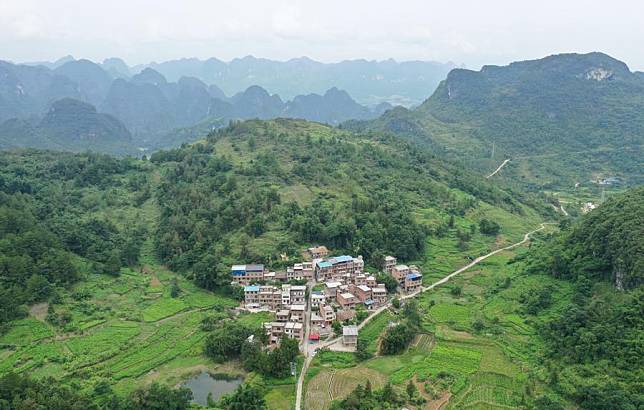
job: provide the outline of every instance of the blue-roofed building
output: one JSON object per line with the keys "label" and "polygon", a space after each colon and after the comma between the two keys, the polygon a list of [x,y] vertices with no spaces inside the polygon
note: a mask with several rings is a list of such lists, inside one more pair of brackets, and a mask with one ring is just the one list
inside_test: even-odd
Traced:
{"label": "blue-roofed building", "polygon": [[326,260],[320,260],[316,262],[315,272],[317,281],[321,281],[347,279],[347,277],[352,277],[359,274],[362,274],[364,269],[364,262],[361,256],[355,258],[348,255],[340,255],[342,256],[333,257]]}
{"label": "blue-roofed building", "polygon": [[231,268],[231,273],[232,281],[239,283],[243,285],[248,285],[253,283],[257,283],[263,280],[265,272],[264,265],[258,264],[253,264],[249,265],[233,265]]}
{"label": "blue-roofed building", "polygon": [[411,293],[418,291],[422,286],[422,274],[416,270],[412,270],[405,276],[404,287],[406,292]]}

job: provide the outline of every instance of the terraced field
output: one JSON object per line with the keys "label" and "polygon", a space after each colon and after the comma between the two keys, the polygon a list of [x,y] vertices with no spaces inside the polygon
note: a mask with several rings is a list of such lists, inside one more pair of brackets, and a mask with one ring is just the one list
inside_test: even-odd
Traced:
{"label": "terraced field", "polygon": [[310,410],[322,410],[327,409],[330,405],[331,401],[345,397],[360,384],[365,385],[369,380],[373,388],[381,388],[386,382],[386,376],[372,369],[359,366],[357,367],[342,369],[325,369],[316,374],[307,385],[305,405],[305,409]]}
{"label": "terraced field", "polygon": [[[213,369],[215,365],[202,355],[202,343],[207,334],[198,327],[202,319],[209,314],[221,314],[225,308],[235,306],[236,302],[196,288],[193,284],[160,267],[146,265],[145,273],[124,269],[119,277],[94,275],[72,290],[62,295],[62,303],[50,307],[58,314],[68,314],[71,320],[59,328],[41,318],[29,317],[16,322],[0,339],[0,373],[30,371],[35,377],[51,375],[59,378],[72,377],[78,380],[82,389],[92,389],[98,382],[107,381],[115,391],[125,393],[135,388],[146,375],[165,364],[180,358],[194,358]],[[169,295],[170,280],[176,276],[181,290],[177,299]],[[252,316],[246,321],[257,321]]]}

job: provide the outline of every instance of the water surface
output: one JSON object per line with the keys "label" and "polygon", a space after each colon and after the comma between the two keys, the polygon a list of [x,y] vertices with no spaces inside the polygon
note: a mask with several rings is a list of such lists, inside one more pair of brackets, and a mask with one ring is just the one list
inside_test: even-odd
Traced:
{"label": "water surface", "polygon": [[234,391],[243,381],[243,379],[230,377],[226,375],[211,374],[206,372],[202,372],[185,382],[182,386],[190,389],[193,394],[193,401],[201,405],[206,406],[207,404],[207,397],[211,392],[213,400],[218,400],[224,395]]}

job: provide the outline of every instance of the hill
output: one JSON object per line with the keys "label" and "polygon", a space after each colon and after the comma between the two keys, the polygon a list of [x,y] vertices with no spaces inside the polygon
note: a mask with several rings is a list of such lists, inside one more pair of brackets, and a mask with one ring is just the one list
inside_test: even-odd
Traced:
{"label": "hill", "polygon": [[[0,153],[0,274],[5,285],[0,292],[0,318],[2,322],[0,375],[11,371],[40,379],[50,375],[96,403],[105,403],[111,393],[125,397],[134,387],[158,380],[173,387],[198,368],[213,372],[235,372],[234,368],[216,365],[203,356],[204,341],[209,333],[207,325],[231,318],[228,308],[236,305],[229,278],[229,264],[263,262],[276,269],[299,259],[301,250],[313,244],[326,244],[334,253],[349,252],[363,255],[369,266],[376,264],[384,253],[395,253],[402,261],[420,264],[427,272],[428,280],[482,252],[519,239],[550,211],[539,199],[513,193],[436,157],[426,150],[391,136],[352,133],[316,123],[282,119],[235,123],[194,144],[153,154],[150,160],[120,159],[90,153],[72,154],[30,150]],[[294,393],[294,378],[262,381],[268,399],[289,401]],[[475,227],[483,219],[496,221],[501,227],[497,236],[481,233]],[[256,324],[271,318],[264,313],[237,316],[236,321]]]}
{"label": "hill", "polygon": [[13,119],[0,124],[0,149],[8,149],[24,147],[38,147],[76,152],[88,150],[122,155],[135,153],[131,135],[127,128],[116,118],[107,114],[98,113],[95,107],[87,103],[69,98],[64,98],[53,103],[43,118],[39,122],[35,123]]}
{"label": "hill", "polygon": [[559,185],[569,186],[607,176],[617,176],[634,185],[642,182],[639,167],[644,131],[644,82],[623,63],[602,53],[556,55],[537,60],[518,62],[505,66],[485,66],[479,72],[461,69],[452,70],[431,96],[415,110],[392,110],[370,124],[358,126],[395,132],[443,149],[446,155],[469,158],[478,169],[492,171],[506,158],[512,159],[503,174],[518,177],[540,186]]}
{"label": "hill", "polygon": [[[644,322],[642,314],[644,289],[644,251],[641,239],[644,235],[644,189],[639,187],[613,197],[604,204],[536,247],[527,255],[525,272],[530,275],[547,274],[573,284],[573,292],[555,313],[540,314],[540,333],[545,343],[543,355],[551,368],[549,382],[563,396],[574,401],[583,408],[596,409],[611,407],[618,408],[638,408],[643,404],[639,385],[644,364],[641,352],[644,346],[641,336],[644,332]],[[558,302],[553,299],[538,297],[528,301],[537,313]]]}

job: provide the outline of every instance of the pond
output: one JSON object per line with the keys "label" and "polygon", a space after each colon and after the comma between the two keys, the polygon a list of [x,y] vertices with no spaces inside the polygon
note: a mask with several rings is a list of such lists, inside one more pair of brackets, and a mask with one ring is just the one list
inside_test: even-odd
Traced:
{"label": "pond", "polygon": [[202,372],[185,382],[182,386],[190,389],[193,394],[193,401],[201,405],[206,406],[208,396],[210,393],[213,400],[218,400],[224,395],[233,391],[243,382],[243,378],[236,378],[220,374],[211,374],[206,372]]}

